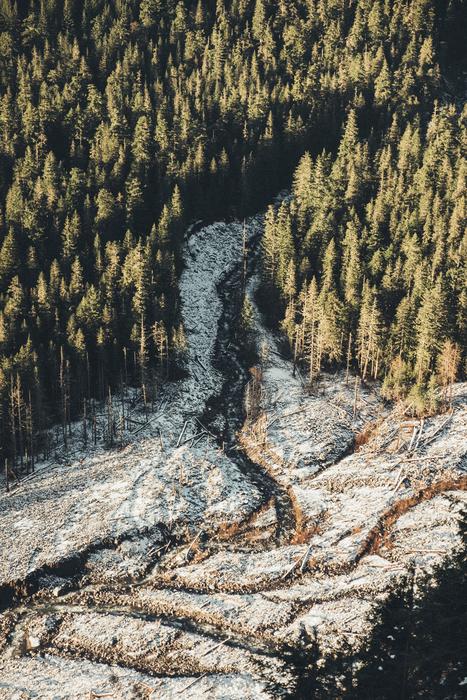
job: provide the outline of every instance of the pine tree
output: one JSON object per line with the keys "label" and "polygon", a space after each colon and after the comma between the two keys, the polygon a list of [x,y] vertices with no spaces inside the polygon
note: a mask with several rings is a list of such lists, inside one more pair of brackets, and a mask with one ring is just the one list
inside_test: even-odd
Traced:
{"label": "pine tree", "polygon": [[452,397],[453,385],[456,379],[459,368],[461,355],[459,346],[448,339],[444,343],[442,347],[437,359],[437,371],[441,386],[443,387],[443,400],[446,402],[452,402]]}
{"label": "pine tree", "polygon": [[432,367],[436,357],[441,348],[446,332],[444,322],[446,311],[446,305],[442,279],[439,277],[433,287],[425,291],[416,322],[416,363],[415,367],[418,380],[420,382],[425,378],[428,372]]}
{"label": "pine tree", "polygon": [[72,216],[66,218],[62,233],[63,247],[63,257],[68,261],[75,257],[79,247],[79,241],[81,230],[81,226],[78,213],[75,211]]}
{"label": "pine tree", "polygon": [[10,229],[3,241],[0,251],[0,290],[5,290],[13,276],[17,273],[20,260],[14,230]]}
{"label": "pine tree", "polygon": [[320,309],[319,336],[318,341],[319,349],[318,353],[319,359],[318,365],[321,365],[321,358],[325,358],[329,362],[340,362],[343,358],[343,333],[344,311],[342,304],[337,294],[332,288],[328,290],[324,288],[320,292],[319,305]]}
{"label": "pine tree", "polygon": [[262,258],[264,273],[268,282],[272,285],[276,284],[279,266],[279,238],[277,230],[276,219],[274,208],[270,207],[267,212],[265,221],[264,232],[262,239],[263,258]]}
{"label": "pine tree", "polygon": [[321,364],[322,354],[320,338],[320,313],[318,287],[315,277],[310,282],[308,289],[304,289],[303,298],[301,339],[299,341],[299,352],[304,354],[307,360],[309,379],[311,385],[315,378],[321,372]]}
{"label": "pine tree", "polygon": [[138,120],[135,127],[133,138],[132,146],[133,166],[136,173],[145,173],[151,161],[151,134],[148,120],[145,116],[141,116]]}
{"label": "pine tree", "polygon": [[263,36],[266,25],[266,16],[265,11],[264,4],[263,0],[256,0],[252,24],[253,34],[257,41],[261,41]]}
{"label": "pine tree", "polygon": [[349,222],[347,225],[346,235],[343,242],[344,255],[342,262],[342,272],[341,274],[344,299],[346,303],[352,311],[355,311],[359,305],[362,282],[362,269],[359,246],[358,234],[354,222]]}
{"label": "pine tree", "polygon": [[159,17],[162,9],[162,4],[161,0],[142,0],[140,8],[140,19],[143,24],[148,27],[153,26]]}
{"label": "pine tree", "polygon": [[358,327],[357,342],[358,350],[357,352],[359,365],[363,380],[365,380],[369,372],[375,379],[378,375],[382,346],[382,322],[376,296],[374,292],[366,282],[363,287],[362,302]]}

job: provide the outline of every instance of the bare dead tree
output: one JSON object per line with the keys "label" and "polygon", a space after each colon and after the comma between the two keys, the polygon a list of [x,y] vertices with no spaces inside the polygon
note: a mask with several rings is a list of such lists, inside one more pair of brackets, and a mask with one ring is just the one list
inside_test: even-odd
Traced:
{"label": "bare dead tree", "polygon": [[452,406],[453,388],[457,375],[461,357],[460,349],[458,345],[447,339],[443,346],[437,362],[438,375],[442,389],[442,396],[444,403]]}
{"label": "bare dead tree", "polygon": [[253,420],[258,416],[261,407],[262,393],[262,371],[260,367],[256,366],[250,369],[251,378],[246,388],[245,399],[245,406],[246,416],[248,420]]}
{"label": "bare dead tree", "polygon": [[60,361],[59,378],[59,382],[61,401],[61,411],[62,431],[62,435],[65,447],[67,447],[67,433],[66,429],[67,411],[66,400],[65,377],[65,362],[63,348],[62,346],[60,349]]}
{"label": "bare dead tree", "polygon": [[348,384],[350,365],[352,358],[352,333],[349,333],[348,342],[347,352],[346,369],[346,373],[345,380],[346,384]]}

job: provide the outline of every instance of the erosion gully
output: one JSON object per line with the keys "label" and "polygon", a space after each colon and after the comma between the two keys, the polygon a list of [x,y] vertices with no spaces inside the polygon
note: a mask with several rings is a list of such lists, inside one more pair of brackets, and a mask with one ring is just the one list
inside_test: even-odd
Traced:
{"label": "erosion gully", "polygon": [[[222,437],[224,448],[228,450],[229,458],[236,463],[240,470],[256,487],[262,495],[264,504],[272,500],[275,506],[277,517],[276,543],[280,545],[287,544],[295,532],[296,520],[290,495],[262,466],[250,459],[237,443],[236,436],[243,424],[245,418],[243,407],[245,387],[248,380],[248,359],[238,344],[237,332],[239,316],[243,300],[242,293],[242,271],[241,266],[230,271],[218,286],[218,294],[223,304],[223,311],[219,322],[214,365],[224,376],[225,380],[220,394],[211,398],[207,404],[202,420],[208,424],[214,421],[219,415],[223,417],[225,427]],[[258,241],[256,237],[250,244],[250,255],[248,261],[248,274],[252,273],[257,260],[256,246]]]}
{"label": "erosion gully", "polygon": [[[308,674],[308,657],[300,646],[296,648],[278,644],[267,635],[255,634],[196,620],[195,610],[192,618],[145,612],[132,597],[135,588],[144,587],[147,576],[158,560],[148,561],[146,575],[127,583],[103,584],[96,596],[96,583],[90,584],[86,579],[86,565],[89,555],[100,550],[115,547],[125,540],[150,535],[150,529],[127,533],[118,539],[110,538],[101,541],[53,566],[46,566],[35,572],[25,580],[0,589],[0,610],[8,611],[10,624],[3,653],[17,655],[25,652],[22,642],[28,619],[35,614],[56,614],[60,616],[84,611],[104,614],[123,615],[148,621],[160,620],[168,625],[185,632],[195,632],[216,641],[224,642],[226,646],[237,647],[265,658],[267,671],[267,657],[273,657],[285,663],[290,674],[297,679],[293,686],[269,685],[269,689],[275,697],[296,697]],[[210,429],[222,417],[224,426],[219,442],[241,471],[262,494],[262,509],[270,502],[275,506],[277,517],[275,540],[277,546],[289,543],[296,529],[296,519],[289,493],[260,465],[251,460],[237,444],[236,435],[244,422],[243,400],[245,387],[249,377],[248,357],[240,347],[237,331],[242,302],[243,264],[239,264],[225,276],[218,286],[218,293],[223,305],[223,310],[218,326],[215,367],[225,377],[221,392],[208,401],[200,421]],[[51,575],[64,579],[63,597],[52,598],[41,589],[41,579]],[[252,272],[257,261],[258,235],[250,243],[248,274]],[[168,549],[185,543],[173,537],[165,527],[162,532]],[[64,654],[70,658],[93,658],[89,653],[77,649]],[[239,540],[222,542],[221,547],[234,549],[242,544],[242,533]],[[49,642],[41,651],[64,655]],[[108,660],[129,668],[129,663],[112,658]],[[178,585],[177,591],[196,592]],[[163,675],[141,670],[156,677]],[[248,521],[242,532],[248,532]],[[265,545],[260,543],[256,546],[264,549]],[[171,589],[163,584],[159,588]],[[155,529],[161,533],[159,524]]]}

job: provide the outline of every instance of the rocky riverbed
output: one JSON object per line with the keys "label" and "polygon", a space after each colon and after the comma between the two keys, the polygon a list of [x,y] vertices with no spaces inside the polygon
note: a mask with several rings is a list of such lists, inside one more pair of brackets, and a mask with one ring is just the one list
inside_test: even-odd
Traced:
{"label": "rocky riverbed", "polygon": [[[243,365],[234,332],[242,283],[243,225],[237,221],[196,228],[187,239],[180,293],[188,344],[187,377],[162,388],[155,411],[121,449],[80,448],[78,438],[67,452],[39,465],[35,475],[0,498],[0,579],[2,611],[0,618],[0,698],[229,698],[293,697],[298,679],[293,650],[300,650],[304,631],[317,636],[323,651],[359,644],[371,632],[368,615],[401,576],[414,566],[425,572],[445,558],[459,543],[458,518],[467,500],[467,385],[457,385],[449,413],[409,424],[399,408],[383,404],[376,386],[361,386],[343,373],[324,375],[314,391],[281,352],[280,341],[265,326],[254,299],[258,283],[254,254],[250,254],[247,291],[253,305],[258,358],[252,376]],[[245,229],[251,250],[261,230],[262,215],[247,220]],[[258,396],[246,419],[243,410],[245,394]]]}

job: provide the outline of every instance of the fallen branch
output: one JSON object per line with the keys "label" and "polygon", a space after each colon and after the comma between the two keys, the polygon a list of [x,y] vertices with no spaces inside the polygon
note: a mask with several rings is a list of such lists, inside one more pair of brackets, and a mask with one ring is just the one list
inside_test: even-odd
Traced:
{"label": "fallen branch", "polygon": [[228,637],[215,645],[206,651],[202,654],[201,653],[201,658],[208,655],[209,654],[225,644],[232,639],[230,638],[232,637]]}
{"label": "fallen branch", "polygon": [[302,560],[302,558],[298,558],[287,571],[281,576],[280,580],[284,580],[285,579],[292,573]]}
{"label": "fallen branch", "polygon": [[186,560],[188,556],[196,541],[198,540],[202,533],[202,530],[199,530],[195,537],[190,544],[185,554],[185,558]]}
{"label": "fallen branch", "polygon": [[454,408],[452,408],[450,413],[448,416],[438,429],[427,438],[422,444],[423,448],[430,444],[439,433],[440,432],[444,429],[448,422],[452,419],[454,412]]}
{"label": "fallen branch", "polygon": [[196,678],[191,682],[178,691],[178,695],[184,692],[190,688],[194,685],[199,681],[208,675],[208,672],[206,672]]}
{"label": "fallen branch", "polygon": [[176,447],[178,448],[182,439],[189,421],[187,420],[186,420],[183,427],[178,439],[178,441]]}
{"label": "fallen branch", "polygon": [[208,371],[207,369],[199,359],[197,356],[195,358],[196,362],[200,365],[202,369],[206,372]]}
{"label": "fallen branch", "polygon": [[300,571],[303,574],[305,570],[312,548],[312,545],[310,544],[301,562]]}

